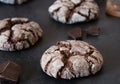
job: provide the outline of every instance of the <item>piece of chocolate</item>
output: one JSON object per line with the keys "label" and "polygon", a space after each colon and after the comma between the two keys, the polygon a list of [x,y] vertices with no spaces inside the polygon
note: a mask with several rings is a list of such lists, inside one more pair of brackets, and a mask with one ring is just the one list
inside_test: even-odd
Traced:
{"label": "piece of chocolate", "polygon": [[75,28],[69,31],[68,32],[68,36],[73,39],[76,40],[82,40],[83,35],[82,30],[81,28]]}
{"label": "piece of chocolate", "polygon": [[0,78],[1,82],[0,80],[1,84],[16,84],[16,83],[18,80],[20,73],[21,68],[20,67],[19,65],[13,62],[9,61],[5,62],[1,64],[0,65]]}
{"label": "piece of chocolate", "polygon": [[90,27],[85,30],[85,31],[88,37],[89,36],[99,36],[100,34],[100,28],[96,26],[90,26]]}

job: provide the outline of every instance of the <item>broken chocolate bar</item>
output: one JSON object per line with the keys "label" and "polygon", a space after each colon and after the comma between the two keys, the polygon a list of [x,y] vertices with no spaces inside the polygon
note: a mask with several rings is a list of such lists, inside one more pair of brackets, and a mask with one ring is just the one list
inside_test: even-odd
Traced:
{"label": "broken chocolate bar", "polygon": [[82,30],[81,28],[75,28],[73,29],[68,32],[68,36],[73,39],[76,40],[82,40],[83,35]]}
{"label": "broken chocolate bar", "polygon": [[0,65],[0,80],[1,84],[16,84],[16,83],[18,80],[20,73],[20,69],[21,69],[19,65],[13,62],[9,61],[8,61],[6,62],[5,62],[1,64]]}

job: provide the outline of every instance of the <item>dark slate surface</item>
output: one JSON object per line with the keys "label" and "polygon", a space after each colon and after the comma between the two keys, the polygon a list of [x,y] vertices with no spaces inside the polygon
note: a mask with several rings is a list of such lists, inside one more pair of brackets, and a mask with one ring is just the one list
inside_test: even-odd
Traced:
{"label": "dark slate surface", "polygon": [[[22,67],[22,73],[19,81],[18,84],[120,84],[120,43],[120,18],[119,18],[108,16],[105,15],[105,0],[96,0],[98,3],[100,7],[100,16],[99,20],[90,22],[88,23],[80,23],[72,25],[68,25],[62,24],[53,20],[50,18],[47,9],[48,11],[48,7],[56,0],[32,0],[27,3],[20,6],[15,6],[7,5],[0,3],[0,19],[3,19],[9,17],[27,17],[31,19],[32,20],[36,21],[40,24],[44,31],[44,33],[43,38],[36,43],[36,45],[28,49],[17,52],[6,52],[0,51],[0,63],[5,62],[3,61],[9,60],[13,61],[21,65]],[[100,27],[101,27],[102,32],[100,36],[97,38],[93,37],[95,38],[88,37],[90,38],[84,38],[83,40],[93,45],[102,53],[104,60],[104,65],[101,71],[95,75],[83,78],[74,79],[70,81],[70,80],[55,79],[48,76],[44,73],[43,72],[40,66],[39,61],[44,51],[50,46],[56,42],[60,40],[64,40],[68,39],[66,32],[71,29],[75,28],[76,27],[80,27],[84,29],[92,25],[96,25]]]}

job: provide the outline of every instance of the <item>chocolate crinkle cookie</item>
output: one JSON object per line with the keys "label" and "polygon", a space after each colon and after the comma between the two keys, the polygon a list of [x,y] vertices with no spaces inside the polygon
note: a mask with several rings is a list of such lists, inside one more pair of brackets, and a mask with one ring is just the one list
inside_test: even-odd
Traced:
{"label": "chocolate crinkle cookie", "polygon": [[57,21],[61,22],[62,23],[71,24],[79,22],[89,21],[92,20],[97,19],[98,16],[99,8],[95,1],[93,0],[58,0],[56,1],[50,6],[48,10],[52,18],[56,20]]}
{"label": "chocolate crinkle cookie", "polygon": [[53,77],[55,78],[59,78],[68,79],[82,77],[94,74],[100,70],[102,66],[103,62],[103,60],[102,56],[98,50],[96,48],[89,44],[85,42],[81,41],[72,40],[68,40],[66,41],[61,41],[57,43],[58,44],[52,46],[48,49],[46,50],[41,59],[41,66],[44,72],[48,74],[48,75]]}
{"label": "chocolate crinkle cookie", "polygon": [[21,4],[29,0],[0,0],[0,2],[2,2],[8,4]]}
{"label": "chocolate crinkle cookie", "polygon": [[21,50],[22,49],[28,48],[36,43],[41,36],[42,36],[42,32],[43,32],[39,24],[33,21],[29,21],[29,19],[25,18],[10,18],[6,19],[0,20],[0,50],[9,51]]}

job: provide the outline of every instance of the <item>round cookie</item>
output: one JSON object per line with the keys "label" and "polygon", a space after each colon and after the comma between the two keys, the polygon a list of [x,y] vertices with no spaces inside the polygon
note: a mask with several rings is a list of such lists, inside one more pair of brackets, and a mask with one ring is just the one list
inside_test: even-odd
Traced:
{"label": "round cookie", "polygon": [[41,36],[42,36],[42,32],[43,32],[39,24],[33,21],[29,21],[29,19],[25,18],[10,18],[6,19],[0,20],[0,50],[9,51],[21,50],[27,48],[28,48],[36,43]]}
{"label": "round cookie", "polygon": [[8,4],[21,4],[29,0],[0,0],[0,2],[2,2]]}
{"label": "round cookie", "polygon": [[57,78],[69,79],[74,78],[82,77],[94,74],[100,70],[103,64],[103,60],[102,56],[98,50],[96,48],[89,44],[85,42],[81,41],[72,40],[68,40],[66,41],[62,41],[56,42],[58,43],[52,46],[44,52],[44,53],[40,61],[41,65],[42,68],[45,73],[52,77]]}
{"label": "round cookie", "polygon": [[48,10],[50,14],[50,15],[53,19],[62,23],[71,24],[79,22],[89,21],[92,20],[97,19],[99,10],[99,8],[95,1],[93,0],[58,0],[56,1],[50,6]]}

